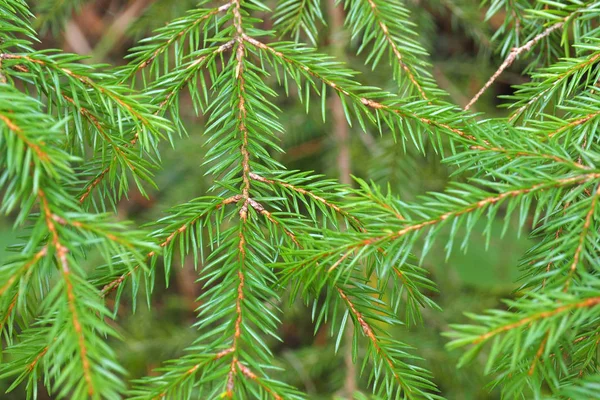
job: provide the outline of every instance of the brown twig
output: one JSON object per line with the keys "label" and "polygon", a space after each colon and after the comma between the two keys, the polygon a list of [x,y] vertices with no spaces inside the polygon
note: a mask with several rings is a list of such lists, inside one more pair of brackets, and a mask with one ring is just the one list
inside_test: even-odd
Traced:
{"label": "brown twig", "polygon": [[546,344],[548,340],[551,331],[547,331],[546,334],[543,339],[539,346],[534,359],[532,363],[528,372],[529,377],[530,376],[534,374],[537,364],[541,358],[545,349]]}
{"label": "brown twig", "polygon": [[563,27],[565,23],[566,19],[563,20],[549,27],[523,45],[519,47],[511,49],[509,54],[501,65],[474,97],[469,102],[465,107],[465,110],[469,110],[473,104],[477,102],[480,97],[508,67],[510,67],[519,55],[530,50],[540,41],[555,31]]}

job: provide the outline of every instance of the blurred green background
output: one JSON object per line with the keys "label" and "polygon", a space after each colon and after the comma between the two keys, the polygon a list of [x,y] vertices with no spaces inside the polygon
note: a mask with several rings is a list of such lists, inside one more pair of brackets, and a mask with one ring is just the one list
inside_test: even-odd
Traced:
{"label": "blurred green background", "polygon": [[[465,251],[456,250],[447,260],[442,239],[429,253],[424,264],[440,291],[432,295],[444,312],[425,310],[424,326],[404,327],[394,334],[416,347],[425,367],[432,371],[442,394],[449,399],[499,399],[498,391],[488,387],[489,377],[482,376],[482,358],[462,369],[455,368],[459,353],[444,350],[445,339],[440,335],[450,323],[465,322],[464,311],[475,312],[499,306],[501,297],[510,297],[517,286],[519,259],[531,244],[525,232],[518,236],[515,220],[502,240],[498,239],[504,222],[499,219],[494,226],[496,233],[486,250],[486,239],[480,234],[473,234]],[[29,2],[38,18],[34,23],[41,32],[40,48],[57,48],[90,56],[90,62],[104,62],[116,65],[124,64],[127,50],[151,31],[195,6],[195,0],[127,0],[55,1],[40,0]],[[413,14],[422,45],[430,52],[431,74],[455,104],[463,107],[502,62],[494,53],[490,35],[502,21],[503,15],[489,21],[484,21],[485,9],[475,0],[403,0]],[[197,274],[191,262],[183,260],[183,268],[174,270],[167,288],[163,279],[156,287],[150,310],[142,301],[133,314],[130,301],[125,294],[119,312],[119,328],[124,340],[115,344],[122,362],[133,378],[148,374],[164,360],[178,356],[197,335],[191,327],[195,319],[196,299],[202,289],[195,281]],[[155,173],[159,191],[148,187],[149,199],[133,189],[118,205],[118,218],[134,220],[138,225],[160,218],[166,208],[206,193],[210,183],[204,175],[203,158],[202,116],[196,116],[187,95],[181,97],[181,110],[190,136],[176,140],[174,149],[165,142],[162,154],[163,168]],[[453,170],[431,151],[424,157],[408,144],[395,143],[391,137],[380,137],[374,132],[365,133],[356,127],[349,129],[352,174],[388,186],[405,200],[414,200],[426,191],[443,190]],[[343,384],[345,372],[343,354],[334,355],[334,341],[325,329],[314,334],[309,311],[301,303],[286,312],[280,334],[285,341],[274,348],[286,380],[305,391],[314,399],[327,399],[336,396]],[[277,104],[282,110],[281,120],[287,130],[280,140],[286,153],[280,156],[280,161],[290,169],[312,170],[339,179],[337,159],[338,145],[333,134],[337,121],[332,117],[323,125],[318,103],[309,113],[295,99],[279,96]],[[359,40],[351,41],[344,35],[335,39],[345,47],[344,57],[353,68],[366,73],[358,77],[364,83],[396,91],[391,70],[383,61],[374,72],[364,66],[362,57],[356,55]],[[498,96],[509,94],[511,85],[524,82],[517,64],[503,74],[477,104],[477,110],[489,116],[502,116]],[[19,232],[12,229],[11,215],[0,217],[0,260],[5,256],[5,247],[18,241]],[[322,26],[318,47],[330,53],[332,40],[328,27]],[[17,390],[0,399],[23,399],[23,391]],[[0,389],[3,393],[9,383],[0,379]],[[263,27],[268,29],[273,22],[266,19]],[[331,13],[323,0],[324,13]],[[49,398],[41,388],[40,398]],[[453,176],[457,180],[465,180],[465,176]]]}

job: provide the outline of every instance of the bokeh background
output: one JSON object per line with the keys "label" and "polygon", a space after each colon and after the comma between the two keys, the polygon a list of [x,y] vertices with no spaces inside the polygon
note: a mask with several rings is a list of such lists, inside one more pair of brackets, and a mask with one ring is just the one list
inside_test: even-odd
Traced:
{"label": "bokeh background", "polygon": [[[463,312],[479,312],[486,308],[501,307],[500,299],[513,296],[518,284],[520,258],[531,244],[526,233],[517,234],[515,220],[501,240],[503,221],[500,214],[488,249],[484,235],[473,234],[464,248],[447,258],[441,239],[430,252],[424,263],[440,291],[431,295],[443,311],[424,310],[424,325],[403,327],[393,334],[418,348],[424,366],[434,373],[434,380],[447,399],[499,399],[498,391],[488,386],[491,378],[483,376],[481,359],[461,369],[455,368],[459,353],[445,350],[446,339],[441,336],[449,324],[467,321]],[[308,113],[296,100],[280,96],[277,105],[282,109],[281,120],[286,129],[280,140],[285,153],[278,157],[289,169],[312,170],[343,181],[348,178],[341,169],[349,167],[352,174],[385,186],[405,200],[414,200],[427,191],[443,190],[454,170],[431,150],[424,156],[409,144],[395,143],[392,137],[381,137],[375,132],[362,132],[359,127],[346,127],[345,119],[336,117],[334,100],[329,105],[332,117],[324,124],[317,104]],[[56,48],[89,56],[89,63],[125,64],[128,49],[154,29],[181,15],[196,5],[196,0],[40,0],[28,2],[37,17],[34,23],[42,38],[39,48]],[[403,2],[412,12],[421,43],[429,52],[430,70],[438,85],[447,92],[452,102],[463,107],[503,61],[496,54],[492,36],[503,20],[502,12],[490,20],[485,20],[486,6],[477,0],[390,0]],[[195,320],[196,299],[203,289],[195,281],[198,275],[191,260],[181,260],[182,268],[174,270],[168,282],[159,280],[149,309],[142,297],[134,312],[126,293],[121,300],[118,329],[125,340],[114,343],[122,363],[134,378],[148,374],[164,360],[178,356],[197,334],[191,326]],[[189,135],[175,140],[173,149],[167,142],[163,145],[161,170],[154,171],[158,190],[149,187],[147,199],[134,189],[115,207],[119,219],[130,219],[139,225],[160,218],[165,209],[206,193],[211,183],[203,174],[203,115],[195,115],[190,99],[182,94],[181,111]],[[286,380],[307,392],[313,399],[329,399],[339,395],[346,373],[343,354],[334,354],[334,340],[325,327],[315,334],[308,310],[301,303],[286,311],[280,334],[284,341],[275,348],[278,363]],[[391,68],[382,62],[374,72],[364,66],[364,58],[356,54],[360,39],[351,39],[342,28],[335,28],[335,20],[344,11],[323,0],[324,15],[332,24],[320,27],[319,46],[324,52],[336,54],[362,73],[358,80],[396,92]],[[488,117],[503,116],[501,96],[511,94],[511,85],[525,82],[518,61],[499,78],[475,106]],[[0,261],[7,254],[5,248],[18,241],[19,232],[12,229],[12,217],[0,215]],[[2,399],[24,399],[24,391],[19,390],[0,395]],[[349,163],[340,165],[340,151],[343,147],[350,152]],[[0,393],[10,384],[0,378]],[[40,386],[40,398],[50,398]],[[268,29],[273,22],[265,18],[264,28]],[[340,142],[340,135],[348,135],[348,140]],[[91,256],[88,268],[96,267]],[[467,176],[453,176],[457,180],[465,180]],[[273,8],[276,2],[268,0]]]}

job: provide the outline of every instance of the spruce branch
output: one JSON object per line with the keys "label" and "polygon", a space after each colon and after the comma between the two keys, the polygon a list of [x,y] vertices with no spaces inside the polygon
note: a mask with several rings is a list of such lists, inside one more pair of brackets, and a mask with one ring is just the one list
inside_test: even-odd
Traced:
{"label": "spruce branch", "polygon": [[548,138],[552,138],[566,131],[579,126],[586,123],[591,120],[595,119],[596,117],[600,116],[600,111],[597,111],[576,119],[568,121],[564,124],[558,128],[548,133]]}
{"label": "spruce branch", "polygon": [[[484,316],[470,316],[483,325],[459,325],[452,326],[453,331],[446,334],[453,339],[448,346],[452,348],[473,345],[473,350],[463,356],[461,363],[467,362],[480,351],[483,344],[500,335],[519,335],[525,326],[532,332],[530,337],[540,338],[540,346],[534,349],[533,356],[537,357],[540,347],[544,348],[543,352],[548,355],[551,349],[555,349],[558,332],[552,332],[552,346],[545,332],[552,320],[562,319],[590,318],[588,310],[594,314],[598,312],[596,307],[600,302],[600,298],[594,297],[580,299],[571,297],[556,296],[555,302],[551,303],[548,299],[541,299],[538,295],[525,298],[510,303],[516,310],[512,312],[502,312],[498,314],[496,319],[491,319]],[[519,343],[495,340],[492,345],[494,348],[493,353],[498,354],[501,349],[520,345]],[[513,353],[513,358],[525,358],[526,354]],[[499,320],[503,322],[499,324],[494,323]]]}
{"label": "spruce branch", "polygon": [[[209,204],[198,213],[186,219],[184,223],[179,225],[174,229],[165,234],[164,230],[160,230],[152,235],[164,238],[157,246],[162,249],[168,249],[176,239],[182,240],[182,236],[192,230],[195,225],[205,220],[214,212],[229,204],[237,203],[242,199],[242,195],[235,195],[225,199],[217,198],[208,198]],[[101,294],[103,298],[118,288],[142,266],[138,263],[134,268],[130,269],[105,285],[102,289]],[[159,256],[159,252],[152,250],[146,256],[146,261]]]}
{"label": "spruce branch", "polygon": [[[433,213],[429,210],[418,208],[417,215],[424,215],[430,217],[422,220],[413,220],[407,219],[399,221],[403,228],[382,235],[372,234],[365,235],[361,238],[353,238],[349,241],[338,246],[331,250],[322,251],[307,257],[293,266],[294,270],[299,267],[306,268],[317,262],[324,263],[325,260],[335,260],[332,265],[339,266],[347,258],[349,253],[356,251],[360,253],[373,246],[378,247],[387,242],[401,240],[420,231],[456,218],[473,213],[481,214],[482,210],[489,207],[496,206],[504,201],[514,202],[522,196],[526,196],[538,192],[555,188],[566,187],[595,181],[600,177],[599,173],[589,173],[564,178],[549,182],[541,182],[495,194],[481,192],[477,193],[471,201],[464,201],[458,197],[455,201],[455,206],[443,213]],[[405,243],[411,243],[414,241],[406,238]],[[336,258],[335,254],[343,254]],[[349,267],[356,261],[352,261]]]}
{"label": "spruce branch", "polygon": [[[445,93],[434,84],[426,58],[427,32],[414,25],[417,18],[431,18],[431,10],[409,12],[401,3],[378,0],[346,0],[338,2],[335,31],[344,20],[353,40],[343,51],[356,50],[370,69],[389,62],[399,93],[363,85],[363,77],[340,60],[357,61],[336,49],[333,57],[302,44],[303,39],[317,46],[325,7],[317,0],[281,0],[272,12],[262,0],[204,1],[186,13],[178,2],[179,17],[156,30],[131,50],[128,65],[118,68],[86,65],[81,56],[54,51],[38,51],[27,7],[21,0],[3,0],[0,40],[0,184],[3,212],[12,213],[24,239],[0,267],[0,331],[6,339],[6,357],[0,367],[0,378],[11,378],[9,391],[24,385],[28,398],[34,398],[41,380],[52,396],[75,398],[250,398],[299,399],[305,396],[287,383],[279,358],[290,306],[312,303],[312,321],[317,337],[328,330],[327,348],[338,351],[345,336],[352,342],[344,356],[347,370],[359,359],[369,379],[348,378],[347,393],[371,388],[373,398],[439,399],[436,380],[420,364],[411,347],[397,339],[399,325],[428,322],[438,309],[435,284],[423,260],[441,245],[449,256],[458,241],[465,250],[472,235],[481,230],[487,245],[496,245],[496,229],[527,231],[533,244],[519,261],[523,276],[504,307],[479,315],[467,314],[475,322],[451,327],[449,348],[467,347],[460,365],[478,356],[487,345],[485,373],[492,374],[504,397],[593,398],[596,389],[600,284],[597,265],[600,244],[598,125],[600,113],[597,25],[599,2],[495,0],[488,3],[488,18],[501,11],[506,18],[494,37],[505,60],[468,105],[468,110],[520,56],[535,53],[523,71],[532,78],[508,97],[508,118],[481,118],[443,100]],[[113,340],[120,338],[114,324],[126,281],[131,283],[131,305],[136,309],[142,284],[150,305],[161,275],[168,286],[175,263],[194,267],[198,275],[197,318],[189,345],[182,353],[127,389]],[[402,167],[355,168],[358,175],[376,173],[376,182],[336,180],[308,172],[286,170],[285,145],[280,96],[297,95],[307,112],[320,105],[324,121],[328,116],[327,99],[335,96],[334,124],[385,134],[381,141],[364,139],[377,158],[403,158]],[[200,159],[209,193],[170,208],[164,216],[148,224],[149,234],[97,211],[115,205],[134,181],[143,194],[165,150],[159,144],[175,130],[186,133],[188,107],[201,117],[203,150],[194,149],[193,157]],[[387,174],[401,174],[408,182],[440,159],[453,174],[447,189],[414,196],[423,186],[400,198]],[[50,28],[60,21],[56,12],[78,6],[78,1],[43,1],[56,7],[49,11]],[[461,4],[446,3],[435,10],[450,9],[474,38]],[[347,176],[349,147],[339,166]],[[338,367],[342,357],[330,356],[332,367]],[[162,2],[150,11],[157,16]]]}
{"label": "spruce branch", "polygon": [[1,53],[0,59],[5,60],[17,60],[32,65],[38,65],[48,70],[62,75],[71,79],[75,80],[111,100],[117,108],[130,115],[136,120],[140,122],[145,131],[157,133],[155,124],[151,123],[143,110],[140,110],[138,106],[116,90],[99,84],[81,72],[72,71],[71,65],[62,65],[51,58],[38,54],[34,54],[26,55]]}
{"label": "spruce branch", "polygon": [[407,384],[396,370],[395,362],[391,359],[381,347],[378,339],[370,325],[365,320],[362,314],[357,310],[355,306],[341,288],[337,287],[336,288],[340,296],[347,305],[351,313],[357,324],[371,343],[377,356],[381,357],[384,362],[391,371],[393,376],[402,390],[404,390],[405,396],[409,399],[413,398],[412,389]]}

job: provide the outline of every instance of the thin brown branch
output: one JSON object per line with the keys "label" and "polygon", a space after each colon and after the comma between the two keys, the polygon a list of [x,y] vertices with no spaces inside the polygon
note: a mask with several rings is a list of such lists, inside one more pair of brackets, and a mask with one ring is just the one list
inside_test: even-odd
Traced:
{"label": "thin brown branch", "polygon": [[353,249],[349,249],[351,250],[346,251],[327,271],[329,274],[333,272],[341,263],[353,253]]}
{"label": "thin brown branch", "polygon": [[268,220],[275,225],[280,227],[287,236],[293,241],[296,246],[301,247],[301,246],[293,232],[284,227],[280,222],[272,216],[271,212],[265,209],[264,206],[253,199],[249,197],[248,201],[250,205],[254,209]]}
{"label": "thin brown branch", "polygon": [[543,354],[547,342],[551,331],[547,331],[546,334],[543,339],[539,346],[533,361],[528,372],[529,377],[530,376],[534,374],[536,367]]}
{"label": "thin brown branch", "polygon": [[27,368],[28,372],[34,371],[33,370],[41,359],[47,352],[49,348],[49,346],[47,346],[42,349],[42,351],[28,364]]}
{"label": "thin brown branch", "polygon": [[518,56],[523,53],[529,51],[540,41],[555,31],[562,28],[566,20],[565,19],[549,27],[526,43],[522,46],[512,49],[507,57],[501,65],[480,90],[469,102],[465,107],[465,110],[469,110],[473,104],[475,104],[481,96],[507,68],[511,66]]}

